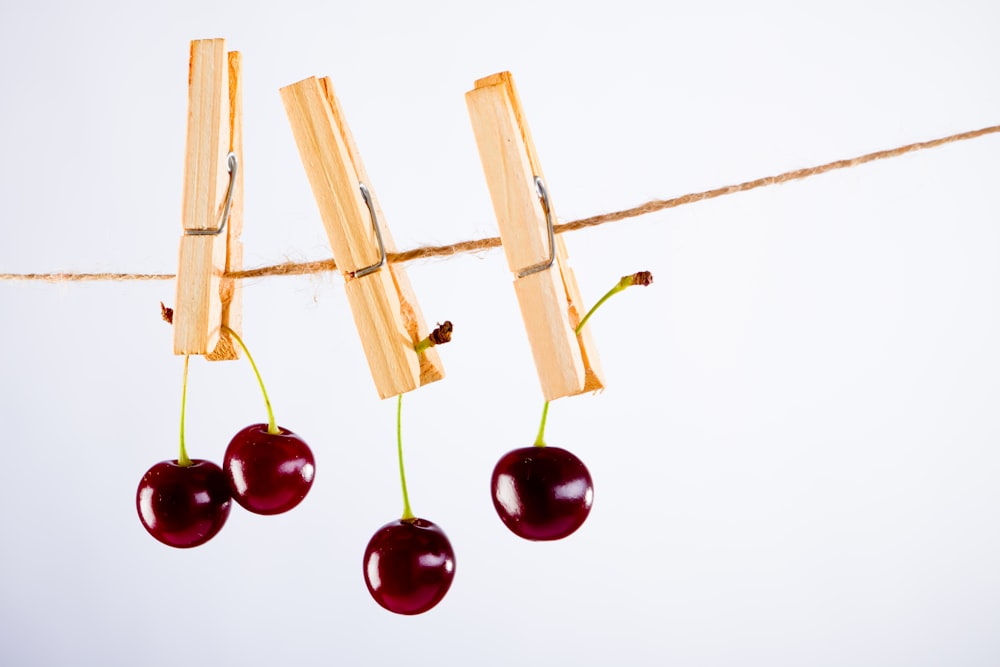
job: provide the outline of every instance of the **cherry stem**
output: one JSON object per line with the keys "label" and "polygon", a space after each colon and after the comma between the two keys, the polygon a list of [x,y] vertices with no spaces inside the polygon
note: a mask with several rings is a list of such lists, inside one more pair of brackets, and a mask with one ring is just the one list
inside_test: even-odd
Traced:
{"label": "cherry stem", "polygon": [[226,333],[234,339],[239,345],[245,354],[254,372],[262,393],[265,403],[268,415],[268,434],[277,435],[281,433],[280,429],[277,426],[271,404],[263,381],[261,375],[255,362],[245,343],[238,334],[226,325],[222,325],[222,331]]}
{"label": "cherry stem", "polygon": [[[622,277],[586,314],[573,331],[578,336],[586,323],[602,304],[616,294],[633,285],[649,286],[652,282],[652,274],[646,270],[631,275]],[[538,434],[534,443],[535,447],[545,447],[544,434],[550,401],[547,400],[544,405]]]}
{"label": "cherry stem", "polygon": [[544,405],[539,430],[533,446],[540,447],[545,447],[546,445],[544,438],[544,433],[546,425],[547,417],[550,401],[546,400]]}
{"label": "cherry stem", "polygon": [[586,314],[574,330],[575,334],[579,335],[587,321],[598,309],[603,304],[614,295],[633,285],[638,285],[647,286],[652,283],[652,276],[650,272],[646,271],[642,271],[631,275],[622,277],[617,284],[610,289]]}
{"label": "cherry stem", "polygon": [[416,518],[412,511],[408,496],[404,466],[403,458],[402,439],[401,417],[402,407],[402,394],[399,393],[397,403],[397,450],[399,466],[399,470],[404,507],[401,520],[405,521],[412,520]]}
{"label": "cherry stem", "polygon": [[189,361],[189,356],[185,354],[184,361],[182,387],[182,401],[180,419],[180,435],[179,456],[177,461],[179,466],[187,467],[193,464],[186,451],[185,440],[185,425],[186,395]]}

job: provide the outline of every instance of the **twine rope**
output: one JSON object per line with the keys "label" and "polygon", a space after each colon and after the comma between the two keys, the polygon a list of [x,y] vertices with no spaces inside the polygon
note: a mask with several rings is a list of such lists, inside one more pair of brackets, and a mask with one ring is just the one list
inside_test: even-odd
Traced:
{"label": "twine rope", "polygon": [[[660,211],[707,200],[812,177],[837,170],[852,168],[865,164],[1000,132],[1000,124],[983,128],[834,161],[811,167],[797,169],[740,183],[663,200],[652,200],[635,207],[554,225],[555,233],[570,232],[641,216]],[[0,273],[0,280],[43,281],[55,282],[72,281],[149,281],[174,279],[176,274],[146,273],[65,273]],[[486,250],[502,246],[500,237],[489,237],[443,245],[424,246],[405,251],[386,254],[388,262],[403,263],[425,258],[444,257]],[[227,273],[225,277],[237,279],[310,274],[333,271],[337,268],[333,258],[306,262],[289,262]]]}

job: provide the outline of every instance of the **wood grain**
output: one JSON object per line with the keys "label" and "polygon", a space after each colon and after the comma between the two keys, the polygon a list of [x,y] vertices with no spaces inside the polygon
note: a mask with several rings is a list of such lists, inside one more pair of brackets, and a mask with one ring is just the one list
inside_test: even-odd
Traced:
{"label": "wood grain", "polygon": [[[385,248],[388,253],[397,252],[397,248],[376,194],[353,136],[329,77],[320,78],[320,83],[342,135],[349,156],[359,180],[368,186],[380,227]],[[401,265],[389,263],[388,269],[391,274],[399,297],[400,311],[404,326],[409,334],[411,342],[414,346],[429,335],[430,331],[422,313],[417,299],[405,269]],[[443,365],[438,351],[432,347],[419,356],[421,386],[442,379],[445,375]]]}
{"label": "wood grain", "polygon": [[[230,144],[230,127],[229,66],[223,39],[192,41],[189,71],[189,101],[182,212],[182,225],[184,230],[203,230],[218,228],[229,180],[226,162]],[[205,354],[214,349],[218,341],[222,307],[220,291],[221,276],[226,271],[226,237],[207,235],[195,236],[183,235],[180,243],[174,325],[174,354]]]}
{"label": "wood grain", "polygon": [[[225,231],[226,241],[226,255],[225,272],[219,287],[221,306],[220,320],[222,325],[242,336],[242,286],[241,279],[229,277],[243,269],[243,245],[241,240],[244,218],[244,182],[245,168],[243,148],[242,105],[242,58],[239,51],[228,52],[228,77],[230,141],[229,150],[237,157],[238,165],[229,217]],[[224,328],[220,332],[219,339],[213,351],[206,355],[206,359],[213,361],[240,359],[241,350]]]}
{"label": "wood grain", "polygon": [[311,77],[281,89],[281,94],[301,158],[324,224],[337,266],[345,279],[345,287],[357,330],[379,397],[385,398],[410,391],[424,383],[443,378],[443,370],[436,350],[418,356],[413,346],[427,331],[408,280],[401,267],[384,266],[374,273],[356,279],[352,273],[377,262],[379,255],[373,222],[359,189],[359,183],[364,182],[372,195],[373,205],[386,249],[396,249],[340,105],[329,80]]}
{"label": "wood grain", "polygon": [[[535,188],[535,176],[544,177],[513,79],[509,72],[502,72],[476,81],[474,89],[466,94],[466,101],[510,270],[516,274],[549,258],[546,216]],[[548,269],[515,280],[515,289],[544,395],[547,400],[603,389],[603,375],[591,333],[585,330],[579,337],[573,331],[585,311],[563,240],[556,237],[556,262]],[[549,192],[549,212],[555,221],[555,213]]]}

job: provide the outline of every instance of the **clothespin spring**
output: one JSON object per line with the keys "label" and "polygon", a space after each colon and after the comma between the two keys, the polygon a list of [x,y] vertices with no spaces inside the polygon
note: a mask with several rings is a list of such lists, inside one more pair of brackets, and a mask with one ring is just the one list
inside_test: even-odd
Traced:
{"label": "clothespin spring", "polygon": [[230,152],[227,157],[228,170],[230,175],[228,188],[224,208],[222,214],[222,221],[217,229],[184,229],[184,235],[219,235],[224,229],[229,218],[234,191],[238,168],[238,159],[234,153]]}
{"label": "clothespin spring", "polygon": [[376,263],[352,272],[353,278],[359,278],[377,271],[385,264],[387,255],[380,227],[377,218],[372,197],[368,189],[364,183],[359,183],[359,188],[369,212],[374,228],[379,248],[380,258]]}
{"label": "clothespin spring", "polygon": [[548,259],[527,268],[521,271],[517,274],[518,279],[549,269],[553,264],[556,257],[556,251],[554,239],[554,225],[551,214],[547,192],[543,181],[541,177],[536,175],[534,179],[536,190],[540,199],[545,213],[547,226],[549,250],[549,255]]}

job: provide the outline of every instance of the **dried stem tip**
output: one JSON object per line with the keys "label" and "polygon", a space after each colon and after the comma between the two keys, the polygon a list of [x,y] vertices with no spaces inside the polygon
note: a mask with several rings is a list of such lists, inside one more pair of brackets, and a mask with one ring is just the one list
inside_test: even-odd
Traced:
{"label": "dried stem tip", "polygon": [[446,321],[442,324],[440,324],[429,334],[428,338],[431,342],[431,346],[443,344],[450,342],[452,336],[453,326],[450,321]]}
{"label": "dried stem tip", "polygon": [[160,302],[161,310],[161,316],[163,320],[169,324],[173,324],[173,317],[174,311],[172,308],[166,307],[162,301]]}
{"label": "dried stem tip", "polygon": [[634,285],[641,286],[649,286],[653,281],[653,277],[650,271],[641,271],[631,275],[623,277],[621,280],[622,287],[626,287]]}
{"label": "dried stem tip", "polygon": [[415,351],[419,354],[431,347],[438,345],[447,343],[451,341],[453,326],[450,321],[445,321],[432,331],[429,336],[415,345]]}

